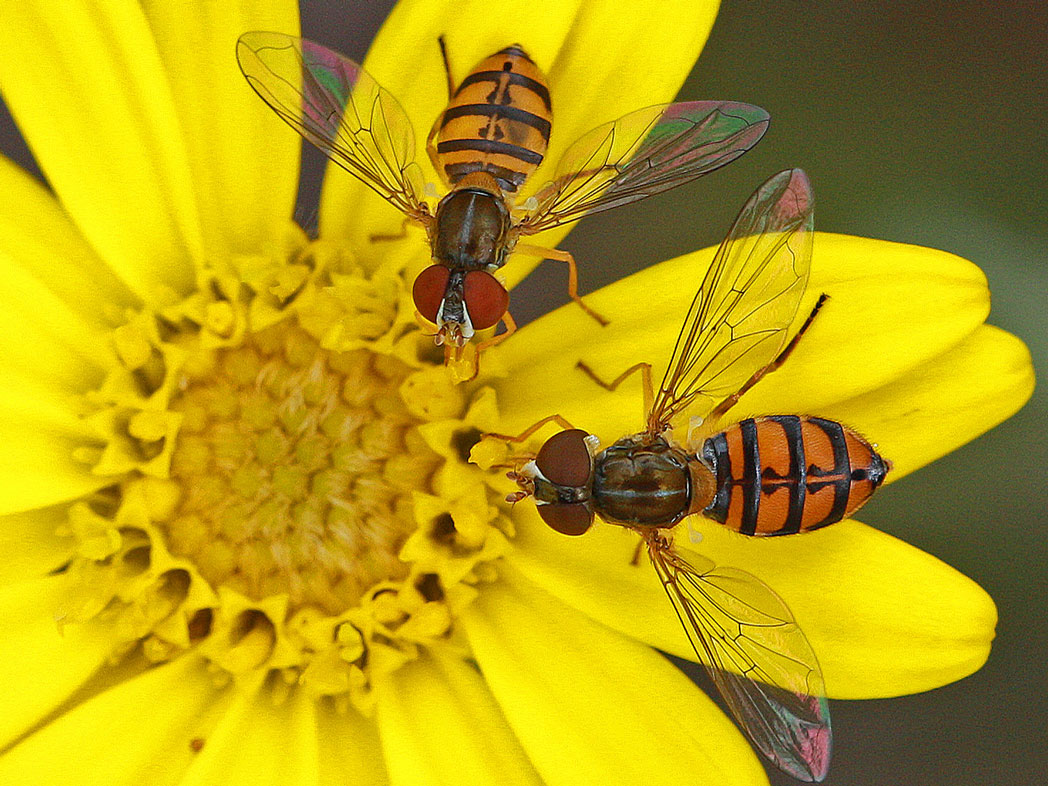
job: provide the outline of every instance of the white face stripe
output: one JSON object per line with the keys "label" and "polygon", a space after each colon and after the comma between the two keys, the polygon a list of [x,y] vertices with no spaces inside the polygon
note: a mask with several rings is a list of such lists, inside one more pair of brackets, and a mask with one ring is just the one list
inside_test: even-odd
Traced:
{"label": "white face stripe", "polygon": [[463,297],[463,311],[464,321],[460,326],[462,338],[467,341],[473,337],[475,331],[474,330],[465,300]]}
{"label": "white face stripe", "polygon": [[436,315],[436,326],[443,331],[446,324],[453,324],[457,325],[459,329],[458,333],[460,338],[459,345],[463,345],[472,338],[475,332],[465,303],[463,300],[463,308],[464,322],[460,323],[454,323],[446,322],[443,317],[446,300],[442,298],[440,306]]}
{"label": "white face stripe", "polygon": [[[548,483],[550,482],[537,467],[535,460],[529,460],[520,470],[520,474],[532,480],[540,479]],[[536,506],[551,504],[549,501],[539,499],[531,495]]]}
{"label": "white face stripe", "polygon": [[548,480],[538,468],[535,460],[530,460],[520,468],[520,474],[533,479],[538,478],[549,482]]}

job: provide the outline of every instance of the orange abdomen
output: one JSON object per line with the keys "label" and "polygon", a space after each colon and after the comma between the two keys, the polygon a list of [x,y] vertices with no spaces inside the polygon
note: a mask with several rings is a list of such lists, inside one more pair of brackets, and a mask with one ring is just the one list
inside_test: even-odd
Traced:
{"label": "orange abdomen", "polygon": [[518,45],[512,45],[481,61],[460,84],[439,121],[436,144],[438,166],[449,184],[453,185],[467,175],[479,171],[489,172],[505,192],[514,193],[540,164],[548,146],[552,117],[550,97],[545,75]]}
{"label": "orange abdomen", "polygon": [[701,456],[716,476],[716,493],[702,514],[744,534],[765,535],[791,534],[820,528],[848,517],[866,502],[883,481],[890,466],[862,436],[836,421],[791,415],[762,417],[745,420],[706,440]]}

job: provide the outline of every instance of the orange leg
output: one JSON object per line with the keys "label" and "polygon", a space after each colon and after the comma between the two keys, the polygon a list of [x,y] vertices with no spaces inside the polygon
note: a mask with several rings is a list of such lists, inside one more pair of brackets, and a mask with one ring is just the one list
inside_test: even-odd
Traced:
{"label": "orange leg", "polygon": [[380,242],[401,240],[407,237],[407,228],[412,219],[410,216],[405,216],[402,223],[400,231],[397,233],[381,234],[372,234],[368,237],[371,242]]}
{"label": "orange leg", "polygon": [[505,340],[517,330],[517,326],[514,320],[508,311],[502,316],[502,321],[506,328],[504,332],[479,343],[475,345],[474,358],[474,369],[472,374],[466,381],[473,381],[479,375],[480,357],[482,352],[501,343]]}
{"label": "orange leg", "polygon": [[512,443],[522,443],[547,424],[553,422],[557,423],[562,429],[569,430],[576,428],[571,423],[557,413],[546,417],[537,422],[526,429],[518,435],[514,436],[492,433],[487,433],[481,434],[482,438],[490,438]]}
{"label": "orange leg", "polygon": [[736,404],[747,391],[769,373],[779,368],[786,360],[793,351],[802,337],[810,327],[815,317],[829,297],[826,293],[822,293],[810,314],[796,334],[775,359],[755,372],[743,385],[740,389],[717,404],[706,419],[710,422],[714,422],[720,418]]}
{"label": "orange leg", "polygon": [[604,381],[586,364],[580,360],[575,366],[589,376],[594,382],[609,391],[613,391],[627,378],[638,371],[641,373],[644,414],[645,419],[650,414],[653,404],[654,396],[651,363],[639,363],[630,367],[610,383]]}
{"label": "orange leg", "polygon": [[540,257],[544,260],[549,259],[567,263],[569,270],[569,278],[568,291],[569,297],[602,326],[608,325],[608,320],[587,306],[578,293],[578,283],[577,266],[573,257],[569,252],[558,249],[549,249],[539,246],[524,244],[517,244],[515,250],[526,255]]}

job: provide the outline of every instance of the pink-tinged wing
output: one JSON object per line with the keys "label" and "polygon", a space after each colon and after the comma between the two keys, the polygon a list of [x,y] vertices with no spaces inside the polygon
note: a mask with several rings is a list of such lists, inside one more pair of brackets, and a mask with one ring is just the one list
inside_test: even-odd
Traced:
{"label": "pink-tinged wing", "polygon": [[782,171],[761,185],[746,203],[715,255],[686,316],[648,419],[649,433],[661,433],[680,412],[704,416],[723,398],[738,391],[755,371],[773,361],[783,347],[808,283],[813,238],[814,206],[810,184],[802,169]]}
{"label": "pink-tinged wing", "polygon": [[716,568],[711,561],[691,553],[687,560],[670,546],[651,540],[648,553],[697,656],[706,669],[738,724],[761,753],[778,768],[800,781],[819,782],[828,773],[832,734],[823,678],[815,654],[782,599],[755,576],[733,568]]}
{"label": "pink-tinged wing", "polygon": [[263,100],[287,123],[341,166],[408,215],[419,218],[428,212],[420,197],[423,191],[421,170],[415,162],[415,138],[409,118],[395,98],[385,90],[358,64],[314,42],[274,32],[253,31],[243,34],[237,42],[237,59],[247,81]]}
{"label": "pink-tinged wing", "polygon": [[768,128],[769,116],[762,108],[735,102],[698,101],[648,107],[591,130],[571,145],[559,161],[554,179],[536,193],[537,205],[520,224],[522,234],[531,234],[581,218],[584,214],[602,211],[640,200],[690,181],[733,161],[756,144]]}

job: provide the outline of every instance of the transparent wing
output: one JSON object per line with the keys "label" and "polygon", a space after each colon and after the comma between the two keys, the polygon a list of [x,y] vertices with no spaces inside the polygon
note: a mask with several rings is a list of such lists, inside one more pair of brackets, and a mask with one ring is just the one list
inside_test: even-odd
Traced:
{"label": "transparent wing", "polygon": [[700,101],[648,107],[596,128],[584,135],[569,147],[558,163],[554,179],[536,194],[537,206],[521,223],[522,234],[531,234],[580,218],[586,213],[597,212],[634,202],[685,183],[733,161],[757,143],[768,127],[769,115],[761,108],[734,102]]}
{"label": "transparent wing", "polygon": [[693,406],[691,414],[706,415],[715,403],[739,389],[755,371],[773,361],[782,348],[807,285],[812,247],[813,200],[809,182],[803,171],[797,169],[780,172],[764,183],[748,200],[716,254],[689,309],[647,423],[651,433],[661,432],[680,412]]}
{"label": "transparent wing", "polygon": [[689,561],[663,541],[649,540],[649,555],[694,649],[739,725],[764,756],[790,776],[805,781],[821,781],[828,773],[832,731],[820,667],[810,645],[783,601],[755,576],[734,568],[718,568],[699,555],[689,555]]}
{"label": "transparent wing", "polygon": [[253,31],[240,36],[237,45],[237,59],[247,82],[281,118],[334,161],[404,212],[417,218],[428,212],[420,198],[423,191],[421,170],[415,162],[415,140],[410,121],[400,104],[356,63],[314,42],[274,32]]}

